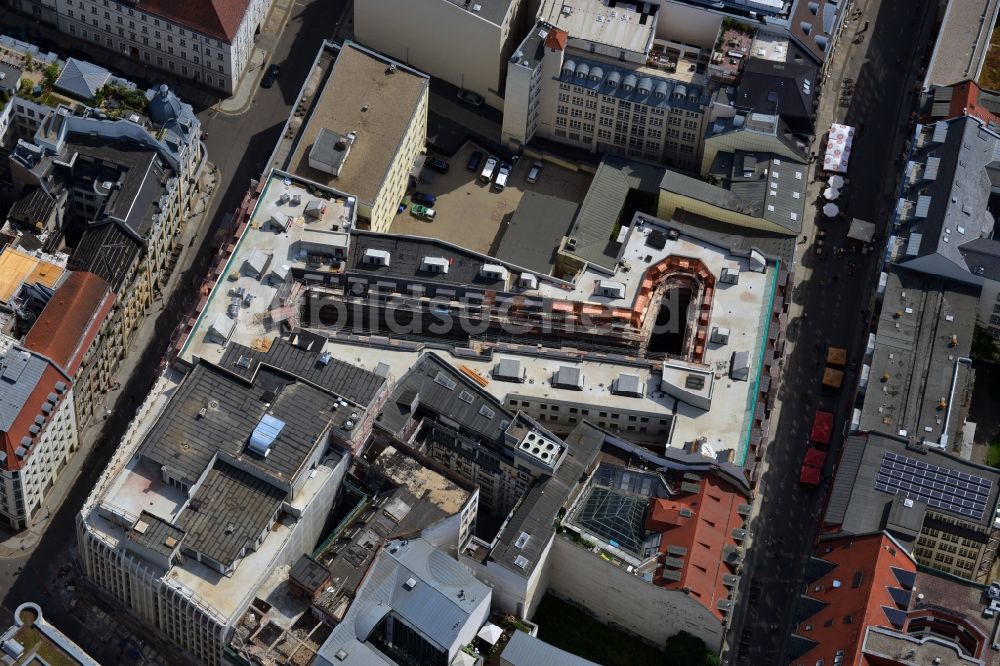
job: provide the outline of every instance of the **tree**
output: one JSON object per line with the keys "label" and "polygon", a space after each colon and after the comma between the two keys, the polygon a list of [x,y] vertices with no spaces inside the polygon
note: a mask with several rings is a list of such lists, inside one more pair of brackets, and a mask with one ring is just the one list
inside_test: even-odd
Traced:
{"label": "tree", "polygon": [[681,631],[667,639],[665,649],[668,659],[667,663],[688,666],[720,666],[720,660],[718,656],[709,650],[703,640],[685,631]]}
{"label": "tree", "polygon": [[54,85],[60,73],[59,67],[57,63],[53,62],[46,67],[43,74],[46,85],[50,88],[54,87]]}
{"label": "tree", "polygon": [[996,358],[997,350],[997,344],[984,327],[976,325],[974,329],[971,350],[971,356],[977,360],[989,362]]}

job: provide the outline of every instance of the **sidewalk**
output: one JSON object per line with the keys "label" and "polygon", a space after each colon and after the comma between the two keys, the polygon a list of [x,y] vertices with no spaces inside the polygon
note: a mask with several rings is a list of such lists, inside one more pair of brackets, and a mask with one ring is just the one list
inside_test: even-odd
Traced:
{"label": "sidewalk", "polygon": [[264,22],[247,66],[236,88],[230,97],[220,100],[214,107],[219,113],[230,115],[241,115],[247,111],[251,105],[261,79],[276,45],[287,24],[294,4],[293,0],[275,1],[271,10]]}
{"label": "sidewalk", "polygon": [[119,387],[106,393],[99,400],[95,415],[80,433],[80,446],[71,456],[39,510],[39,517],[34,525],[15,534],[0,532],[0,559],[28,558],[49,526],[50,519],[58,510],[70,490],[75,484],[84,465],[99,442],[99,437],[105,422],[105,415],[116,411],[123,396],[120,386],[125,386],[143,352],[141,341],[153,341],[157,320],[171,294],[177,287],[180,275],[187,269],[187,265],[200,246],[198,238],[209,226],[205,217],[217,190],[219,173],[210,162],[204,165],[204,186],[182,228],[181,234],[176,242],[182,244],[182,249],[164,287],[147,312],[138,329],[133,333],[129,350],[112,377],[111,384]]}

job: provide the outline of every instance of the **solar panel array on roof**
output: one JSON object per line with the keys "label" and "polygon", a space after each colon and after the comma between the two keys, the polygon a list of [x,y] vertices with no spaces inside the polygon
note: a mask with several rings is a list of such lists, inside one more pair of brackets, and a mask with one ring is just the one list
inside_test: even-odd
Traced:
{"label": "solar panel array on roof", "polygon": [[949,511],[974,520],[980,520],[984,514],[992,486],[991,480],[886,451],[874,483],[876,490],[890,494],[896,494],[923,501],[930,507]]}

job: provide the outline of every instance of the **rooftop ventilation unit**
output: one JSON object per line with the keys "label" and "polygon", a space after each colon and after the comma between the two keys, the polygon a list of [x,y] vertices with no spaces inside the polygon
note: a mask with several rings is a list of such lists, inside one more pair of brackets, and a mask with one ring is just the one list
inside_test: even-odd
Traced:
{"label": "rooftop ventilation unit", "polygon": [[713,327],[710,338],[710,342],[717,344],[725,345],[729,343],[730,331],[728,328],[720,327]]}
{"label": "rooftop ventilation unit", "polygon": [[416,586],[417,582],[415,578],[409,577],[403,584],[403,588],[411,592]]}
{"label": "rooftop ventilation unit", "polygon": [[449,269],[450,263],[445,257],[425,256],[421,258],[420,270],[422,271],[434,273],[447,274]]}
{"label": "rooftop ventilation unit", "polygon": [[740,271],[738,267],[723,267],[721,274],[720,281],[721,283],[730,284],[738,284]]}
{"label": "rooftop ventilation unit", "polygon": [[621,299],[625,297],[625,290],[626,288],[625,283],[607,280],[598,280],[597,283],[596,294],[598,295],[616,299]]}
{"label": "rooftop ventilation unit", "polygon": [[527,289],[537,289],[538,285],[538,279],[536,275],[529,273],[522,273],[518,281],[518,286]]}
{"label": "rooftop ventilation unit", "polygon": [[363,259],[363,263],[371,265],[389,266],[391,255],[388,251],[384,250],[370,248],[365,250]]}
{"label": "rooftop ventilation unit", "polygon": [[644,393],[644,388],[641,379],[638,375],[622,373],[614,381],[612,387],[612,393],[632,397],[643,397]]}
{"label": "rooftop ventilation unit", "polygon": [[498,264],[486,263],[480,268],[480,276],[484,278],[496,280],[506,280],[509,275],[508,270],[504,267]]}

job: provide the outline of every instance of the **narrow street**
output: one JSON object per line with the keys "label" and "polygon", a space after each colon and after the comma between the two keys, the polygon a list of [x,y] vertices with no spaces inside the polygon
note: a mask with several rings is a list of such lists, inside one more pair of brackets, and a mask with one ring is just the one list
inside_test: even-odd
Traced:
{"label": "narrow street", "polygon": [[[272,39],[268,61],[281,65],[279,80],[270,90],[257,86],[258,71],[247,73],[254,78],[251,104],[239,115],[226,114],[204,103],[205,94],[192,102],[208,136],[208,160],[218,168],[218,183],[202,228],[185,230],[193,246],[175,270],[166,293],[148,314],[146,321],[133,337],[132,348],[120,368],[121,393],[116,410],[92,431],[97,444],[86,459],[78,461],[79,473],[61,505],[54,510],[48,527],[35,547],[23,556],[0,560],[0,622],[9,624],[14,607],[31,599],[43,607],[46,617],[99,661],[106,664],[122,663],[124,648],[137,651],[142,646],[130,639],[120,617],[96,615],[82,608],[91,602],[66,589],[75,575],[70,566],[76,543],[75,516],[110,458],[142,399],[150,390],[172,333],[197,303],[190,285],[201,281],[213,257],[215,236],[228,212],[235,210],[253,178],[258,176],[276,142],[323,38],[330,38],[337,26],[330,18],[340,16],[346,1],[313,0],[290,3],[288,21],[279,37],[263,34],[261,40]],[[16,22],[11,16],[2,18],[0,26]],[[46,38],[46,32],[36,26],[33,33]],[[146,651],[140,651],[143,662],[160,663],[146,659]]]}
{"label": "narrow street", "polygon": [[[848,373],[841,393],[825,393],[820,385],[826,345],[848,347],[851,360],[859,364],[869,331],[869,309],[883,254],[903,147],[911,129],[907,123],[914,101],[917,75],[932,40],[935,27],[931,4],[915,5],[904,0],[859,0],[848,8],[850,21],[845,25],[823,83],[813,151],[819,153],[822,136],[834,121],[858,127],[843,197],[837,202],[848,218],[857,217],[877,224],[879,249],[869,255],[851,254],[832,256],[831,249],[846,246],[847,222],[823,220],[817,206],[802,232],[808,240],[798,245],[782,382],[772,421],[773,441],[769,442],[756,514],[750,522],[752,541],[741,582],[740,597],[729,634],[723,663],[753,666],[786,664],[785,645],[796,623],[794,613],[806,562],[812,549],[819,519],[853,406],[857,372]],[[819,407],[836,413],[836,425],[821,488],[801,487],[798,474],[814,413]],[[818,228],[826,232],[824,255],[816,255],[813,244]],[[847,78],[854,81],[854,93],[841,105],[842,84]],[[810,201],[817,201],[824,184],[816,181],[809,188]],[[871,22],[859,45],[851,42],[866,21]],[[812,178],[818,173],[814,162]]]}

